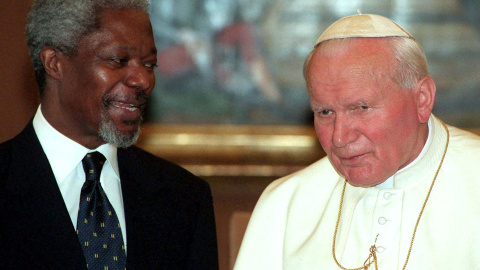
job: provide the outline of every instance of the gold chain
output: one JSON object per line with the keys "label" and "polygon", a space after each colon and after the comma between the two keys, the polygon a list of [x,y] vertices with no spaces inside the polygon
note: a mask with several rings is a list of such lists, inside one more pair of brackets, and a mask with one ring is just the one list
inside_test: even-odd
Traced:
{"label": "gold chain", "polygon": [[[376,238],[374,243],[370,249],[370,253],[367,259],[362,267],[352,268],[351,269],[343,267],[338,261],[336,257],[335,249],[337,232],[340,220],[342,210],[343,202],[345,191],[347,181],[345,180],[342,191],[337,220],[334,233],[333,240],[332,251],[334,260],[339,267],[344,270],[365,270],[369,268],[373,264],[375,265],[375,269],[378,270],[376,252]],[[446,125],[442,121],[441,123],[446,131],[447,135],[447,139],[445,148],[443,154],[442,158],[436,172],[429,190],[418,217],[415,225],[410,244],[405,263],[402,270],[405,270],[411,253],[418,226],[433,187],[445,157],[449,143],[449,131]]]}

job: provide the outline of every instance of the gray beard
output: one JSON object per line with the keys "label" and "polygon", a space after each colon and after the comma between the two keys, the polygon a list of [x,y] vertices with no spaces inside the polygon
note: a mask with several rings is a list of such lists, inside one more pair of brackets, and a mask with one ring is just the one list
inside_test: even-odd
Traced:
{"label": "gray beard", "polygon": [[143,117],[141,117],[137,124],[137,128],[136,132],[132,133],[133,134],[121,132],[117,130],[113,122],[107,116],[105,111],[104,111],[100,125],[99,130],[99,137],[107,143],[110,143],[120,148],[125,148],[129,147],[136,142],[139,137],[141,129],[140,125],[143,120]]}

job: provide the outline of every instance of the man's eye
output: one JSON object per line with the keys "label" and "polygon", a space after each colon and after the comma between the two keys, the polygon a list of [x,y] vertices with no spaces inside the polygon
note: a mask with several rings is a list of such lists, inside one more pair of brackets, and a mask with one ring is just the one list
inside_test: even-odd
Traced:
{"label": "man's eye", "polygon": [[155,63],[145,63],[145,65],[144,63],[145,67],[153,69],[157,67],[157,64]]}
{"label": "man's eye", "polygon": [[334,120],[335,114],[335,112],[331,110],[326,109],[324,110],[319,110],[315,111],[314,116],[316,122],[322,125],[326,125],[330,123]]}
{"label": "man's eye", "polygon": [[109,60],[116,64],[123,64],[127,62],[127,59],[121,58],[112,58]]}
{"label": "man's eye", "polygon": [[316,117],[325,118],[330,116],[334,113],[330,110],[324,109],[326,110],[320,110],[314,111],[315,118]]}
{"label": "man's eye", "polygon": [[366,105],[358,107],[362,110],[366,110],[370,108],[369,106],[364,106]]}
{"label": "man's eye", "polygon": [[326,116],[332,113],[330,110],[323,110],[319,112],[321,114],[319,115]]}

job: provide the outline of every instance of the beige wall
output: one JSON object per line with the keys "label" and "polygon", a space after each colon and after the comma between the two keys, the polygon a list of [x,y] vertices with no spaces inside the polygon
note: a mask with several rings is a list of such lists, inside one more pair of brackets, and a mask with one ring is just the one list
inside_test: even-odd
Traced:
{"label": "beige wall", "polygon": [[0,73],[1,77],[0,82],[0,143],[19,133],[33,115],[36,109],[38,102],[38,94],[25,40],[24,30],[24,26],[29,8],[31,4],[31,0],[0,0]]}

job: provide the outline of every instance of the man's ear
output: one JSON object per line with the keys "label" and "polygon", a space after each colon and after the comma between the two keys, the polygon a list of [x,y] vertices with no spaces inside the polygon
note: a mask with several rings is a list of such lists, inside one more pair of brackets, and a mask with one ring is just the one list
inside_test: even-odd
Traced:
{"label": "man's ear", "polygon": [[418,81],[417,86],[417,93],[418,97],[417,104],[417,108],[418,120],[422,123],[426,123],[428,120],[432,111],[434,104],[436,92],[436,86],[434,81],[432,77],[427,76]]}
{"label": "man's ear", "polygon": [[62,73],[63,71],[62,60],[65,56],[60,52],[50,47],[45,47],[41,50],[40,54],[40,57],[43,64],[46,72],[48,75],[54,79],[59,80],[61,79],[63,74]]}

